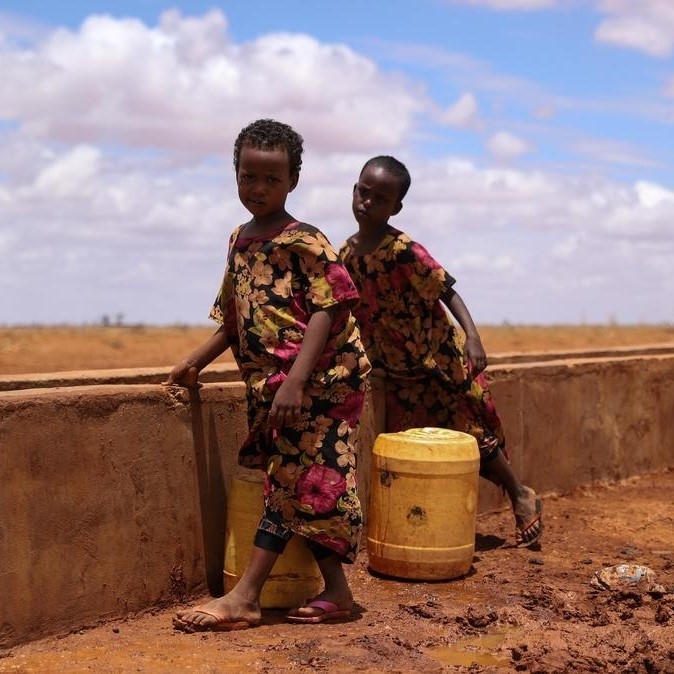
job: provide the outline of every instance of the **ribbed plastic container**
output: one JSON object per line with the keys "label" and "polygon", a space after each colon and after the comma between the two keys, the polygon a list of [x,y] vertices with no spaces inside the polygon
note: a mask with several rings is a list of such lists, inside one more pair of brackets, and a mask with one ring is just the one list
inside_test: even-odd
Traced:
{"label": "ribbed plastic container", "polygon": [[474,557],[480,457],[475,437],[464,433],[441,428],[419,428],[396,433],[386,433],[378,435],[373,449],[367,529],[367,549],[370,569],[376,573],[404,579],[427,580],[453,579],[469,572]]}
{"label": "ribbed plastic container", "polygon": [[[229,592],[237,583],[250,559],[253,549],[253,540],[258,527],[263,510],[263,472],[254,470],[238,469],[233,477],[228,497],[225,543],[224,578],[225,592]],[[260,598],[261,608],[292,608],[300,606],[318,594],[322,587],[322,578],[316,562],[301,536],[294,535],[282,555],[278,558],[264,587]]]}

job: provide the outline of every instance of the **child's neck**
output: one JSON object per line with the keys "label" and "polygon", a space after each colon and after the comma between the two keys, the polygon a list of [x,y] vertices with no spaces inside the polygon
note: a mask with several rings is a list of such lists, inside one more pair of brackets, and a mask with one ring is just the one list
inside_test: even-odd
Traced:
{"label": "child's neck", "polygon": [[273,232],[296,220],[286,211],[282,211],[259,218],[254,217],[244,224],[242,233],[246,236],[260,236],[270,232]]}
{"label": "child's neck", "polygon": [[360,227],[357,233],[353,238],[353,250],[356,255],[360,255],[368,253],[377,248],[386,234],[388,226],[388,222],[385,222],[375,228],[369,227],[364,228]]}

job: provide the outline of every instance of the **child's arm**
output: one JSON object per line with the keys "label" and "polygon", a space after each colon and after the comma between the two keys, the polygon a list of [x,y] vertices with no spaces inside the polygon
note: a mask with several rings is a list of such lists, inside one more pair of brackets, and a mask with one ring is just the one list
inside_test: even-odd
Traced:
{"label": "child's arm", "polygon": [[299,417],[302,403],[304,388],[316,364],[324,349],[328,339],[333,321],[333,307],[314,312],[308,321],[301,347],[296,358],[285,379],[274,396],[269,417],[272,426],[279,427],[285,424],[293,424]]}
{"label": "child's arm", "polygon": [[469,375],[478,374],[486,368],[487,364],[487,358],[479,334],[472,318],[468,310],[461,297],[454,290],[450,289],[442,296],[442,300],[461,327],[465,334],[465,354]]}
{"label": "child's arm", "polygon": [[177,385],[184,386],[188,388],[199,388],[198,377],[200,371],[228,348],[229,344],[224,324],[216,332],[191,354],[172,369],[163,385]]}

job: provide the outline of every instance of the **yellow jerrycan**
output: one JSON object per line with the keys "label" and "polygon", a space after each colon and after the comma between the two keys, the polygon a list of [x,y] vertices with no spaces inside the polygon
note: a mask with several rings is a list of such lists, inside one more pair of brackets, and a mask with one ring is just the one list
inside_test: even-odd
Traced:
{"label": "yellow jerrycan", "polygon": [[[229,592],[240,579],[253,551],[253,540],[259,524],[264,505],[263,486],[264,475],[261,471],[238,468],[233,476],[228,495],[225,540],[224,581],[225,592]],[[262,608],[292,608],[300,606],[318,594],[322,587],[322,578],[315,559],[301,536],[295,535],[290,540],[283,554],[278,558],[262,591],[260,601]]]}
{"label": "yellow jerrycan", "polygon": [[453,430],[427,427],[395,433],[384,433],[377,436],[373,450],[367,528],[367,549],[370,569],[376,573],[404,579],[427,580],[452,579],[466,574],[470,569],[474,557],[480,458],[476,440],[473,436]]}

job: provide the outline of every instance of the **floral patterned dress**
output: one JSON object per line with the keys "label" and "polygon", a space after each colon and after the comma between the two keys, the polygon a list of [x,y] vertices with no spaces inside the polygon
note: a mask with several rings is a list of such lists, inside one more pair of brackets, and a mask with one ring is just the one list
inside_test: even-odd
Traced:
{"label": "floral patterned dress", "polygon": [[440,298],[456,282],[426,250],[404,233],[388,225],[386,234],[374,250],[362,256],[355,255],[348,240],[340,250],[340,255],[360,292],[361,300],[353,310],[360,325],[364,344],[373,367],[386,371],[386,431],[391,432],[428,426],[452,429],[469,433],[476,437],[483,462],[493,458],[500,448],[505,454],[505,437],[486,380],[482,374],[469,378],[459,334]]}
{"label": "floral patterned dress", "polygon": [[[240,465],[266,470],[265,491],[265,511],[259,528],[286,538],[294,531],[338,553],[346,563],[356,558],[362,527],[362,513],[356,485],[356,442],[370,364],[364,350],[357,324],[349,308],[358,297],[355,286],[326,237],[316,227],[295,221],[264,237],[244,238],[239,227],[231,234],[225,279],[209,316],[226,326],[229,342],[247,388],[249,434],[239,452]],[[342,309],[335,311],[328,341],[305,388],[301,417],[295,424],[273,431],[268,425],[268,416],[275,392],[279,389],[301,348],[304,332],[312,313],[336,305]]]}

